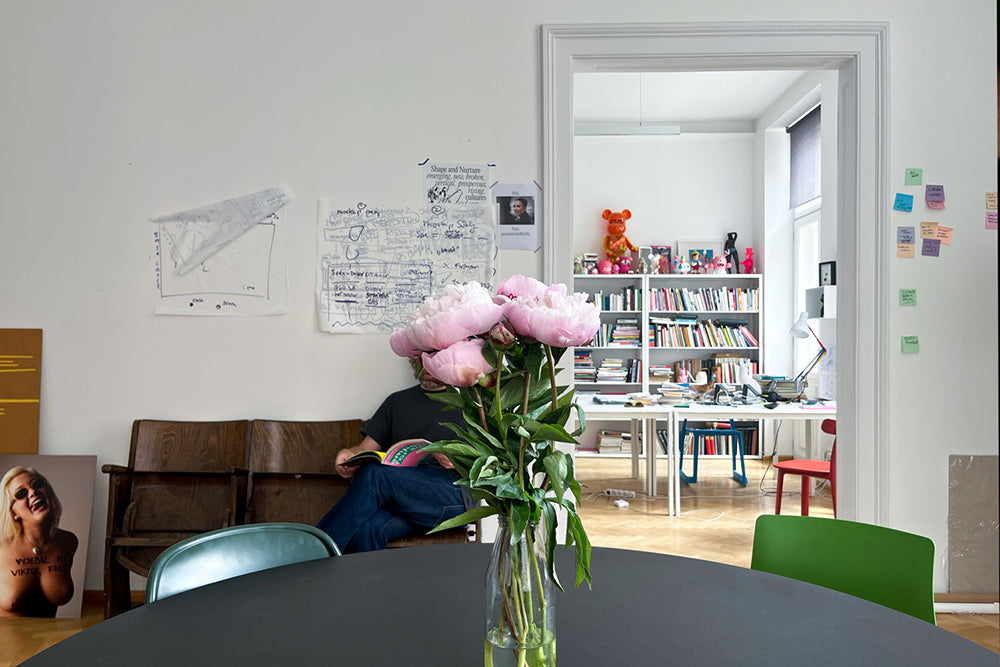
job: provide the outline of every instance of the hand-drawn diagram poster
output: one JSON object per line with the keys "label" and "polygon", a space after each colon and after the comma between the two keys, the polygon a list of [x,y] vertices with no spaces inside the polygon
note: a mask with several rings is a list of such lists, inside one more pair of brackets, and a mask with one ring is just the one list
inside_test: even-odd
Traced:
{"label": "hand-drawn diagram poster", "polygon": [[39,430],[42,329],[0,329],[0,453],[15,454],[37,454]]}
{"label": "hand-drawn diagram poster", "polygon": [[319,327],[323,331],[334,333],[390,333],[429,296],[440,291],[445,285],[475,281],[493,287],[494,261],[497,250],[491,209],[487,204],[429,204],[418,207],[400,206],[378,206],[362,203],[341,207],[322,197],[318,202],[318,265],[317,290]]}
{"label": "hand-drawn diagram poster", "polygon": [[279,187],[155,218],[156,227],[153,234],[156,287],[156,314],[191,315],[266,315],[287,313],[287,271],[276,250],[276,235],[282,220],[282,208],[291,198],[290,190]]}

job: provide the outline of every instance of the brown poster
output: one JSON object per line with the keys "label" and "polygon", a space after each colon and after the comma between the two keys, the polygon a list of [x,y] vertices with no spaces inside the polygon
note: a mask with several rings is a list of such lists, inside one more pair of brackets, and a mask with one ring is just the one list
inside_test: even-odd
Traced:
{"label": "brown poster", "polygon": [[0,329],[0,454],[38,454],[40,382],[41,374],[42,329]]}

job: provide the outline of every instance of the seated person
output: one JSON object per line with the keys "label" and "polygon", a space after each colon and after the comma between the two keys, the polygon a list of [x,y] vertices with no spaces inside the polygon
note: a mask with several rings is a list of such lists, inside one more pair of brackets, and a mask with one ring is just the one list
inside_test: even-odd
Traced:
{"label": "seated person", "polygon": [[411,360],[419,385],[390,394],[362,429],[363,440],[357,445],[337,452],[337,473],[352,481],[346,493],[316,526],[331,536],[344,553],[351,553],[383,549],[388,542],[408,535],[425,533],[440,523],[475,506],[467,487],[455,486],[458,474],[445,456],[440,454],[425,457],[418,466],[410,467],[387,466],[374,464],[347,466],[342,463],[363,450],[383,450],[404,439],[421,438],[432,441],[455,438],[455,434],[440,422],[464,423],[459,410],[444,410],[444,405],[430,398],[428,392],[440,391],[445,388],[420,367],[419,361]]}
{"label": "seated person", "polygon": [[17,466],[7,471],[0,481],[0,493],[5,511],[0,517],[0,617],[11,616],[55,617],[58,606],[68,603],[75,592],[70,570],[79,541],[73,533],[58,528],[62,505],[46,478],[32,468]]}

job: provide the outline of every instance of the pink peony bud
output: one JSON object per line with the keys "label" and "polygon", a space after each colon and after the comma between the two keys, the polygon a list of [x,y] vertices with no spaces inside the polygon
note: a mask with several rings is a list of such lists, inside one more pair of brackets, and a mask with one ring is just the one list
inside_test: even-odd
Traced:
{"label": "pink peony bud", "polygon": [[516,300],[509,305],[507,311],[507,318],[517,334],[535,339],[542,343],[558,347],[580,346],[591,340],[600,326],[600,313],[592,303],[587,303],[587,294],[579,293],[567,296],[555,291],[548,291],[538,300]]}
{"label": "pink peony bud", "polygon": [[482,351],[485,340],[477,339],[458,341],[447,348],[434,353],[423,353],[422,358],[425,370],[440,382],[457,387],[467,387],[477,383],[480,379],[494,371],[493,367],[483,358]]}
{"label": "pink peony bud", "polygon": [[499,322],[490,330],[488,340],[498,348],[505,349],[510,347],[515,342],[516,338],[514,334],[503,322]]}
{"label": "pink peony bud", "polygon": [[399,356],[409,358],[419,358],[421,355],[421,350],[417,349],[413,344],[406,329],[399,329],[390,336],[389,343],[393,352]]}

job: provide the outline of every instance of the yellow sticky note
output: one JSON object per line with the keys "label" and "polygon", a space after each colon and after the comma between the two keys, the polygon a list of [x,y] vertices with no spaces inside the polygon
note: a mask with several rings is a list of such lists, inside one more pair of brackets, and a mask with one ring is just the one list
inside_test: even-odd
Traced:
{"label": "yellow sticky note", "polygon": [[950,245],[951,243],[952,233],[953,229],[949,227],[938,225],[935,231],[935,238],[941,241],[942,245]]}
{"label": "yellow sticky note", "polygon": [[985,197],[986,201],[986,208],[990,210],[997,210],[998,206],[998,192],[987,192]]}
{"label": "yellow sticky note", "polygon": [[904,354],[914,354],[919,353],[919,336],[901,336],[901,349]]}
{"label": "yellow sticky note", "polygon": [[925,238],[932,239],[936,238],[936,229],[939,223],[933,222],[920,222],[920,232],[921,238]]}
{"label": "yellow sticky note", "polygon": [[915,243],[897,243],[897,258],[915,258]]}

